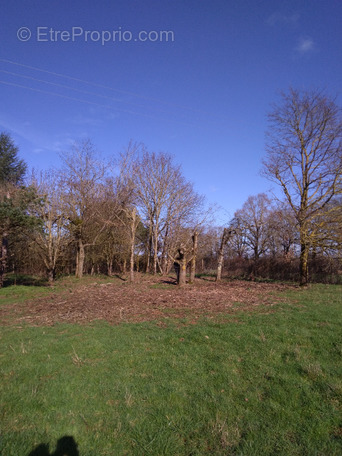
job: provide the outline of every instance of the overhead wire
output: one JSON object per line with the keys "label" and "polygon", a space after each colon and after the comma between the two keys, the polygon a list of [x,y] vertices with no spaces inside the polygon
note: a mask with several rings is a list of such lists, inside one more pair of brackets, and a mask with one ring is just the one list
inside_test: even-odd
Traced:
{"label": "overhead wire", "polygon": [[[22,74],[0,69],[0,72],[6,74],[22,78],[31,80],[53,86],[78,92],[79,93],[87,95],[91,95],[120,103],[130,104],[134,106],[139,107],[146,108],[146,105],[140,104],[125,100],[123,100],[94,92],[87,91],[63,84],[61,84],[36,78],[31,76],[23,75]],[[168,114],[170,112],[153,107],[152,109],[156,110],[160,112]]]}
{"label": "overhead wire", "polygon": [[[93,101],[86,100],[65,95],[54,92],[48,91],[19,84],[11,82],[0,80],[0,84],[21,88],[37,92],[55,96],[73,101],[75,101],[97,106],[110,109],[114,109],[120,112],[151,118],[155,120],[160,120],[159,118],[148,114],[133,111],[120,108],[115,108],[110,105],[101,104]],[[184,125],[194,127],[194,124],[189,124],[182,122],[178,120],[171,119],[170,121]]]}
{"label": "overhead wire", "polygon": [[132,92],[114,88],[112,87],[96,83],[82,79],[74,77],[68,75],[47,70],[37,67],[16,62],[11,60],[5,59],[0,58],[0,61],[25,68],[41,72],[55,76],[68,79],[108,90],[114,91],[119,93],[136,97],[176,107],[200,113],[207,113],[204,111],[196,109],[186,106],[168,102],[157,98],[150,97]]}

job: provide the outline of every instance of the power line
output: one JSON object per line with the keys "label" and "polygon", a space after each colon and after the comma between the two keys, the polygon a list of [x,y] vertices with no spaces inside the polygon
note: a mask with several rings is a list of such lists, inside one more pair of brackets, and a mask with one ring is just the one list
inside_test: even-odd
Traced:
{"label": "power line", "polygon": [[[78,98],[71,97],[53,92],[22,85],[5,81],[0,80],[0,84],[2,84],[11,86],[25,89],[37,92],[55,96],[73,101],[94,105],[105,108],[110,109],[114,109],[120,112],[146,117],[156,120],[161,120],[154,116],[147,114],[141,113],[120,108],[114,108],[113,106],[102,104],[95,102]],[[172,119],[171,122],[178,123],[187,126],[195,127],[195,125],[182,122]]]}
{"label": "power line", "polygon": [[69,79],[75,81],[101,88],[117,92],[123,94],[145,99],[172,106],[196,112],[208,114],[206,112],[189,107],[172,103],[166,102],[162,100],[155,98],[149,97],[132,92],[125,91],[100,84],[95,83],[85,80],[78,78],[73,77],[62,73],[59,73],[24,64],[5,59],[0,59],[0,61],[14,65],[29,69],[46,73],[55,76]]}
{"label": "power line", "polygon": [[[78,92],[82,94],[91,95],[102,98],[112,101],[129,104],[138,107],[146,108],[146,105],[138,104],[133,102],[122,100],[93,92],[83,90],[66,85],[40,79],[31,76],[23,75],[22,74],[0,69],[0,72],[6,74],[19,77],[54,86],[61,88],[72,90]],[[168,112],[155,107],[151,108],[160,112],[168,114]]]}

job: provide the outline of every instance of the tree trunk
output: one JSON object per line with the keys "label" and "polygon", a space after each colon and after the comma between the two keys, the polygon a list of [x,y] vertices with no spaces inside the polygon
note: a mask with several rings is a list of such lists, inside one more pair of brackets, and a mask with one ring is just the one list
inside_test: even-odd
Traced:
{"label": "tree trunk", "polygon": [[77,278],[79,263],[79,256],[78,247],[76,250],[76,264],[75,271],[75,275]]}
{"label": "tree trunk", "polygon": [[146,255],[146,267],[145,271],[146,273],[150,272],[150,263],[152,248],[152,221],[150,221],[149,230],[148,240],[147,244]]}
{"label": "tree trunk", "polygon": [[49,267],[51,268],[48,268],[47,273],[49,285],[52,285],[54,283],[56,274],[55,269],[53,267]]}
{"label": "tree trunk", "polygon": [[175,260],[175,268],[177,276],[177,283],[180,287],[186,284],[186,272],[187,262],[185,250],[182,247],[178,249],[178,255],[176,259]]}
{"label": "tree trunk", "polygon": [[0,254],[0,288],[2,288],[4,283],[7,265],[8,246],[7,235],[5,232],[2,237],[1,247]]}
{"label": "tree trunk", "polygon": [[257,276],[258,278],[259,272],[259,257],[254,257],[253,261],[251,277],[253,281]]}
{"label": "tree trunk", "polygon": [[308,256],[309,250],[307,245],[304,241],[302,244],[301,242],[300,262],[300,286],[306,286],[308,283]]}
{"label": "tree trunk", "polygon": [[300,243],[300,286],[306,286],[308,283],[308,277],[309,279],[308,270],[309,245],[308,240],[308,230],[306,221],[301,220],[299,225]]}
{"label": "tree trunk", "polygon": [[85,252],[84,245],[82,239],[78,239],[77,252],[76,271],[75,275],[77,278],[81,278],[83,277],[83,273],[85,256]]}
{"label": "tree trunk", "polygon": [[227,228],[224,228],[224,229],[221,240],[220,248],[218,254],[218,259],[217,272],[216,281],[220,281],[221,279],[223,266],[224,258],[224,248],[226,244],[228,241],[230,232],[229,232]]}
{"label": "tree trunk", "polygon": [[107,260],[107,274],[108,276],[112,276],[113,268],[113,258],[111,258]]}
{"label": "tree trunk", "polygon": [[132,220],[131,225],[130,242],[131,240],[130,251],[130,282],[133,283],[134,281],[134,256],[135,242],[136,222],[136,208],[133,208],[131,216]]}
{"label": "tree trunk", "polygon": [[172,269],[172,261],[171,261],[168,259],[167,258],[166,265],[166,269],[164,271],[165,274],[170,274],[170,273]]}
{"label": "tree trunk", "polygon": [[192,256],[193,254],[190,264],[190,279],[189,281],[191,284],[194,283],[195,279],[196,269],[196,261],[198,245],[198,232],[194,232],[193,236],[192,237],[193,245]]}
{"label": "tree trunk", "polygon": [[163,247],[161,257],[161,264],[162,274],[166,273],[167,275],[168,271],[168,251],[167,253],[168,247],[167,249],[168,243],[169,225],[167,225],[165,231],[165,233],[163,241]]}
{"label": "tree trunk", "polygon": [[156,222],[154,229],[153,238],[153,248],[154,252],[153,259],[153,274],[157,274],[158,255],[158,226]]}
{"label": "tree trunk", "polygon": [[186,269],[187,265],[186,258],[183,258],[180,263],[179,274],[178,286],[184,286],[186,283]]}
{"label": "tree trunk", "polygon": [[174,267],[176,274],[176,283],[179,284],[180,274],[180,265],[179,263],[175,261],[174,263]]}

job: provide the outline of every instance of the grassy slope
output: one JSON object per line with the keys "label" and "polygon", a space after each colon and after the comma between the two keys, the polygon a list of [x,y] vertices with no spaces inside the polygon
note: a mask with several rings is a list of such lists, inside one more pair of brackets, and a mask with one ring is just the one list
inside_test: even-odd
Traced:
{"label": "grassy slope", "polygon": [[26,456],[39,444],[48,443],[52,453],[58,439],[66,435],[73,436],[78,445],[79,455],[234,455],[342,455],[341,380],[341,320],[342,286],[318,286],[290,293],[290,304],[276,305],[271,313],[229,316],[224,324],[206,321],[190,326],[169,323],[164,329],[152,323],[112,326],[99,322],[91,326],[58,325],[51,328],[3,327],[0,341],[1,365],[1,432],[0,453],[7,456]]}

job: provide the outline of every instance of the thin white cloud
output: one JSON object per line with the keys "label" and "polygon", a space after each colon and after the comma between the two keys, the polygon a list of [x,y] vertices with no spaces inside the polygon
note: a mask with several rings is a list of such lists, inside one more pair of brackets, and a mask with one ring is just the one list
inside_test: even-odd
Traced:
{"label": "thin white cloud", "polygon": [[297,13],[289,14],[289,15],[278,12],[276,12],[272,14],[266,19],[266,23],[272,27],[280,25],[295,25],[298,21],[300,17],[301,16]]}
{"label": "thin white cloud", "polygon": [[310,52],[314,50],[314,42],[312,38],[308,37],[304,38],[300,38],[298,43],[296,47],[296,51],[302,54],[305,54]]}
{"label": "thin white cloud", "polygon": [[4,113],[0,113],[0,130],[5,131],[11,134],[13,133],[19,137],[20,137],[27,141],[32,142],[35,138],[34,134],[32,133],[32,129],[30,129],[26,122],[21,123],[14,120],[9,118],[11,117]]}
{"label": "thin white cloud", "polygon": [[59,152],[68,148],[73,144],[74,140],[73,136],[68,132],[52,137],[48,133],[43,133],[32,125],[30,121],[26,120],[21,122],[14,119],[4,113],[0,113],[0,131],[8,132],[10,135],[14,135],[32,145],[30,150],[36,154],[40,154],[48,152]]}

